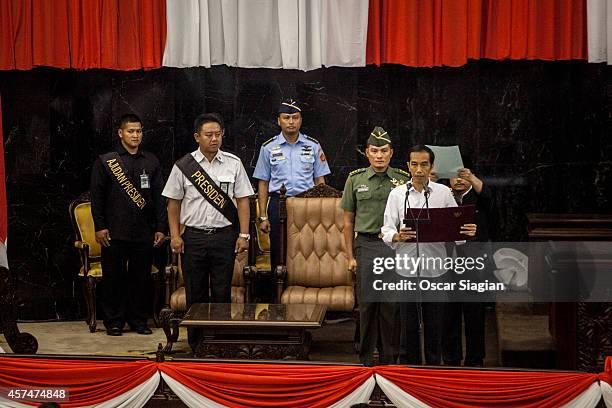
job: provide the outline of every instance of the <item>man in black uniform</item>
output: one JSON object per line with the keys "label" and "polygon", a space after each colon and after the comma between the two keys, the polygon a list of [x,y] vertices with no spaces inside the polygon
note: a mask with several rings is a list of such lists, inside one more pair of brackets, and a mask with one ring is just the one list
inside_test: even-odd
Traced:
{"label": "man in black uniform", "polygon": [[148,310],[147,291],[153,258],[153,247],[162,244],[167,222],[165,204],[161,194],[163,186],[162,176],[158,159],[152,153],[139,149],[142,139],[142,123],[139,117],[133,114],[128,114],[121,117],[118,130],[119,142],[112,151],[99,157],[93,165],[91,180],[91,207],[96,233],[96,240],[102,247],[102,262],[104,294],[102,303],[105,315],[104,323],[108,335],[121,336],[125,322],[139,334],[151,334],[151,330],[147,327]]}

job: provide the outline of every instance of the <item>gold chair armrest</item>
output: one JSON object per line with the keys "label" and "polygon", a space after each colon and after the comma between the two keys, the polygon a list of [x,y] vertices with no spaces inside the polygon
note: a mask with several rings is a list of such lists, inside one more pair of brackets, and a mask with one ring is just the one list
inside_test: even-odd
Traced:
{"label": "gold chair armrest", "polygon": [[89,248],[89,244],[83,241],[75,241],[74,244],[75,247],[79,249],[83,250],[87,248]]}

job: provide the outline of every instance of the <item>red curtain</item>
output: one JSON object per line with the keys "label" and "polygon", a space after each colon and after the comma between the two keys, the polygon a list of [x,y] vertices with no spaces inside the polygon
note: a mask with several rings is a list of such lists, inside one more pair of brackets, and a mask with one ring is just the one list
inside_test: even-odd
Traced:
{"label": "red curtain", "polygon": [[488,58],[497,60],[510,59],[537,59],[548,60],[587,59],[586,34],[586,0],[370,0],[366,62],[372,64],[393,63],[416,67],[447,66],[463,66],[469,59]]}
{"label": "red curtain", "polygon": [[6,390],[12,388],[27,387],[42,389],[51,387],[63,389],[67,389],[69,393],[69,401],[61,403],[62,407],[77,407],[98,404],[122,394],[141,384],[157,373],[157,363],[144,360],[140,361],[71,360],[24,358],[10,358],[1,358],[0,365],[0,388]]}
{"label": "red curtain", "polygon": [[476,370],[472,371],[417,369],[389,366],[387,367],[377,367],[376,372],[419,400],[431,406],[454,408],[485,407],[517,407],[548,408],[559,407],[572,400],[591,386],[598,378],[597,374],[539,372],[509,372]]}
{"label": "red curtain", "polygon": [[342,399],[363,384],[373,373],[372,369],[356,366],[320,366],[257,364],[207,364],[182,362],[180,363],[162,363],[158,366],[162,372],[201,395],[218,403],[233,407],[281,407],[285,408],[296,407],[326,407]]}
{"label": "red curtain", "polygon": [[128,70],[157,68],[161,66],[166,35],[165,0],[10,0],[0,2],[0,69],[31,69],[36,66],[47,66],[78,69],[101,68]]}

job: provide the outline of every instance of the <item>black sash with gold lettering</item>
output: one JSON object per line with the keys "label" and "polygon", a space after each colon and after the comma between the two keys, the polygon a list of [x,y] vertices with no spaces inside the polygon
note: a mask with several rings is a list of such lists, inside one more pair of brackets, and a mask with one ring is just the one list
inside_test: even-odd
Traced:
{"label": "black sash with gold lettering", "polygon": [[126,173],[126,167],[122,162],[118,153],[116,152],[110,152],[101,156],[100,157],[105,168],[110,176],[119,186],[127,200],[133,203],[140,210],[145,209],[146,201],[143,195],[136,187],[136,186]]}
{"label": "black sash with gold lettering", "polygon": [[206,200],[226,218],[230,221],[235,229],[239,228],[239,224],[238,211],[231,198],[221,189],[217,185],[210,177],[207,173],[196,161],[191,154],[187,154],[176,162],[176,165]]}

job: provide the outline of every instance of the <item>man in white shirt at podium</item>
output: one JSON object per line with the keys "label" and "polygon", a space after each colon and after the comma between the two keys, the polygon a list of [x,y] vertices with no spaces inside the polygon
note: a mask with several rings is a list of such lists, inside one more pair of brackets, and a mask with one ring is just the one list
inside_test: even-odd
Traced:
{"label": "man in white shirt at podium", "polygon": [[[436,242],[418,243],[417,238],[417,228],[428,221],[428,209],[437,208],[458,207],[449,187],[428,180],[435,158],[433,151],[426,146],[416,145],[409,150],[408,168],[412,177],[411,181],[392,190],[387,201],[382,229],[383,241],[396,250],[397,256],[413,258],[445,259],[447,254],[444,242]],[[444,262],[424,262],[417,268],[395,269],[398,274],[417,282],[417,290],[408,292],[412,296],[400,304],[401,330],[399,364],[422,364],[419,324],[421,320],[424,331],[424,356],[426,365],[440,365],[442,361],[442,331],[444,302],[448,299],[444,291],[424,291],[419,288],[419,281],[426,285],[443,283],[446,271]],[[463,224],[460,233],[470,237],[476,234],[476,224]],[[404,220],[408,220],[408,226],[404,225]],[[407,265],[416,265],[411,262]]]}

